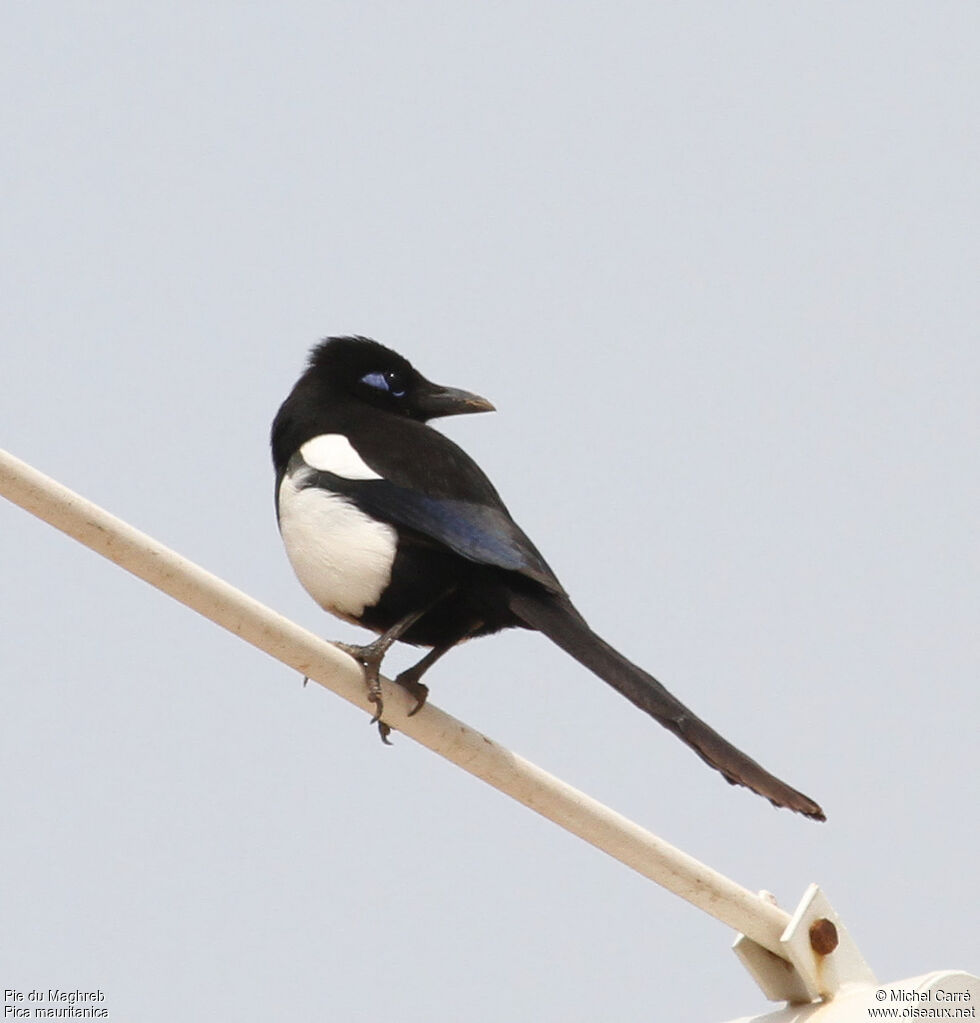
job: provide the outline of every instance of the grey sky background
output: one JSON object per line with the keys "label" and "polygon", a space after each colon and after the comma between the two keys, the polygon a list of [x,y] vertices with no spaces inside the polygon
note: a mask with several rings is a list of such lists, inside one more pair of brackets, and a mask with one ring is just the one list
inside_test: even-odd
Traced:
{"label": "grey sky background", "polygon": [[[490,396],[500,412],[444,425],[482,464],[595,628],[750,754],[824,804],[830,822],[818,826],[726,785],[687,749],[538,635],[509,633],[460,648],[432,673],[433,701],[751,888],[768,888],[791,910],[812,880],[821,884],[882,981],[952,966],[979,972],[978,529],[978,237],[980,12],[961,3],[529,4],[70,4],[6,5],[2,28],[2,446],[327,638],[365,635],[322,614],[292,576],[275,528],[266,431],[314,341],[330,333],[363,332],[402,350],[428,377]],[[768,1007],[733,955],[727,929],[404,739],[384,750],[363,715],[4,502],[0,506],[0,815],[0,987],[104,989],[112,1020],[588,1021],[602,1019],[724,1020]]]}

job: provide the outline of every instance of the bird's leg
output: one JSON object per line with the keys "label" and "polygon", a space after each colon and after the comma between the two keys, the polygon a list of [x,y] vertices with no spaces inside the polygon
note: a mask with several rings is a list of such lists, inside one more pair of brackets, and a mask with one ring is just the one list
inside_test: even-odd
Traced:
{"label": "bird's leg", "polygon": [[371,724],[378,723],[383,741],[387,742],[387,728],[380,720],[383,710],[383,700],[380,679],[380,668],[383,659],[388,650],[429,608],[425,608],[407,615],[388,629],[372,642],[364,646],[337,642],[333,644],[350,655],[361,664],[364,669],[368,692],[368,700],[375,705],[375,713],[371,720]]}
{"label": "bird's leg", "polygon": [[[390,726],[380,720],[383,713],[383,696],[380,681],[380,667],[384,656],[393,643],[400,639],[422,616],[426,614],[437,604],[456,589],[455,585],[448,588],[426,606],[406,616],[392,626],[366,647],[338,642],[334,644],[355,658],[364,667],[368,690],[368,698],[376,707],[375,713],[371,720],[372,724],[377,724],[382,741],[389,745]],[[424,703],[423,698],[412,714]],[[427,688],[423,686],[421,688],[427,693]]]}
{"label": "bird's leg", "polygon": [[399,674],[394,681],[416,699],[416,704],[409,713],[409,717],[415,714],[425,705],[429,691],[428,687],[419,681],[422,675],[447,652],[478,629],[484,623],[476,622],[458,639],[451,643],[440,647],[434,647],[417,663]]}
{"label": "bird's leg", "polygon": [[409,716],[414,715],[423,707],[427,699],[429,691],[428,687],[419,681],[420,677],[445,653],[451,648],[451,646],[434,647],[417,663],[399,674],[394,680],[397,684],[406,690],[416,700],[416,704],[409,712]]}

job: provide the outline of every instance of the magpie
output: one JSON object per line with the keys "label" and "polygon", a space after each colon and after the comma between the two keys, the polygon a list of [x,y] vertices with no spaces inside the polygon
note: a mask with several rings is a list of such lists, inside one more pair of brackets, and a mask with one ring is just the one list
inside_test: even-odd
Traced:
{"label": "magpie", "polygon": [[460,447],[427,424],[434,418],[495,410],[489,400],[467,391],[433,384],[400,355],[368,337],[331,337],[314,346],[305,370],[278,411],[271,432],[278,524],[287,555],[301,584],[324,610],[379,634],[366,646],[338,644],[362,664],[382,739],[387,740],[379,673],[384,653],[398,640],[431,650],[394,680],[417,700],[413,714],[423,706],[429,689],[419,680],[432,664],[461,641],[513,627],[539,631],[683,741],[731,784],[745,786],[774,803],[817,820],[826,819],[820,805],[766,771],[698,718],[649,674],[637,667],[591,630],[536,547],[514,521],[488,477]]}

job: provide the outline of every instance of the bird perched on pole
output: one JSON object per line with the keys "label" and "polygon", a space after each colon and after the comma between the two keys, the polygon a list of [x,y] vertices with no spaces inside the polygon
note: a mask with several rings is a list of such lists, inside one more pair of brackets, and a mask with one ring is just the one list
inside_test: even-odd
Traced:
{"label": "bird perched on pole", "polygon": [[538,550],[512,518],[487,476],[459,446],[427,424],[434,418],[494,410],[492,403],[476,394],[431,383],[398,353],[366,337],[331,337],[313,347],[306,369],[275,416],[271,435],[279,527],[290,562],[303,586],[324,610],[380,634],[367,646],[340,645],[363,665],[369,694],[384,740],[391,729],[384,723],[379,665],[395,640],[432,649],[394,680],[416,698],[415,714],[429,693],[420,678],[435,661],[461,641],[513,627],[538,630],[683,741],[731,784],[745,785],[774,804],[823,821],[820,805],[766,771],[698,718],[648,673],[637,667],[591,630]]}

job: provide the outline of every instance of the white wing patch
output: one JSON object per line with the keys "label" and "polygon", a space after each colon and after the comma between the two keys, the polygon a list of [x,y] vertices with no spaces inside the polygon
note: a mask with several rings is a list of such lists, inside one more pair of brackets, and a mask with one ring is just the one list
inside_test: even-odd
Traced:
{"label": "white wing patch", "polygon": [[380,479],[384,478],[366,464],[348,439],[343,434],[322,434],[306,442],[300,449],[300,454],[306,464],[319,471],[328,472],[346,479],[355,480]]}

